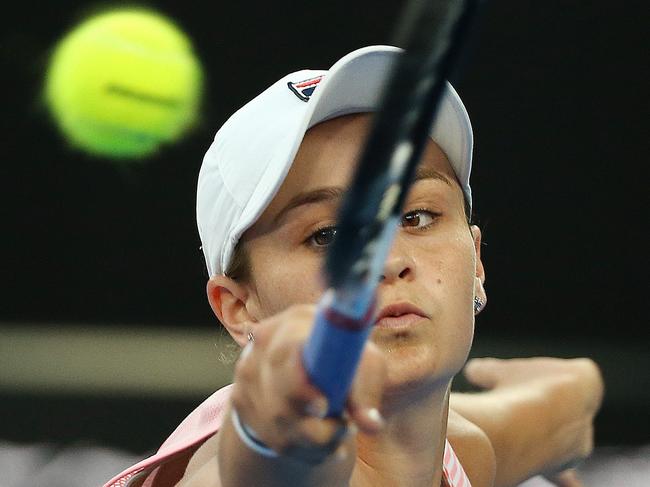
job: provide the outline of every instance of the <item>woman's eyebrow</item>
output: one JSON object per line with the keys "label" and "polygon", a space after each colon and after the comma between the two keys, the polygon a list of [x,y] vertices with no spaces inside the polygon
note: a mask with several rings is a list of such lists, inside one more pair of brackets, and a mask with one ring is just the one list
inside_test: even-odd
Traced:
{"label": "woman's eyebrow", "polygon": [[432,168],[424,166],[425,167],[421,166],[417,168],[414,180],[413,182],[425,179],[436,179],[441,181],[452,187],[455,185],[450,178],[444,174]]}
{"label": "woman's eyebrow", "polygon": [[340,187],[322,187],[310,191],[302,192],[293,197],[275,217],[273,221],[277,223],[284,219],[289,212],[301,206],[340,199],[344,192],[344,189]]}
{"label": "woman's eyebrow", "polygon": [[[289,212],[301,206],[335,200],[341,198],[345,191],[342,187],[324,187],[315,189],[310,191],[302,192],[294,196],[272,220],[276,224],[286,217]],[[454,186],[453,182],[444,174],[432,168],[420,166],[416,171],[415,181],[426,179],[434,179],[439,180],[452,187]]]}

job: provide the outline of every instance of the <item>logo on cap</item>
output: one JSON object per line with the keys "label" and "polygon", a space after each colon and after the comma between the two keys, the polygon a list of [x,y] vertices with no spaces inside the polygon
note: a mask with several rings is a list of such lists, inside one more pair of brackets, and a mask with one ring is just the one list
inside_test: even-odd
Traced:
{"label": "logo on cap", "polygon": [[301,100],[305,102],[309,101],[316,87],[320,82],[324,75],[319,76],[298,82],[288,82],[287,84],[290,90]]}

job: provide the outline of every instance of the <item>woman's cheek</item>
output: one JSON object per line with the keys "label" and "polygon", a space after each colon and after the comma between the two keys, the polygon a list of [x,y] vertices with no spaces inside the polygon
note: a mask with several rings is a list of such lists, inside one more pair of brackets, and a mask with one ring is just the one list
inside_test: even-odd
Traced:
{"label": "woman's cheek", "polygon": [[290,306],[295,304],[316,303],[324,291],[320,274],[320,267],[311,262],[301,262],[295,259],[281,268],[275,266],[274,272],[269,273],[268,278],[260,291],[265,295],[263,300],[267,303],[267,308],[274,314],[282,311]]}

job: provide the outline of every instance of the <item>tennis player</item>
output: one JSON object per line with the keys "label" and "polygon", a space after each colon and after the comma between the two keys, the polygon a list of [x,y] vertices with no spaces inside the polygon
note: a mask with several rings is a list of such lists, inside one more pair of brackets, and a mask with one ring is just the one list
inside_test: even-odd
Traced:
{"label": "tennis player", "polygon": [[[234,384],[217,391],[181,424],[155,455],[110,480],[108,486],[355,486],[510,486],[535,474],[559,471],[590,452],[593,417],[600,404],[603,387],[596,367],[588,360],[566,361],[550,359],[472,361],[466,370],[469,380],[492,391],[473,395],[450,395],[452,379],[464,368],[472,342],[475,316],[486,306],[485,272],[481,257],[481,232],[471,221],[472,196],[469,181],[472,157],[472,130],[466,110],[452,86],[448,85],[416,178],[405,204],[399,230],[380,281],[375,325],[364,353],[342,418],[326,418],[327,400],[310,384],[301,363],[301,350],[313,324],[316,303],[325,289],[321,273],[325,251],[336,236],[336,209],[350,181],[384,82],[399,49],[375,45],[346,55],[328,71],[298,71],[281,79],[234,114],[218,132],[202,163],[197,190],[197,221],[209,276],[207,298],[217,317],[243,350],[236,367]],[[574,477],[566,475],[557,485],[578,485]]]}

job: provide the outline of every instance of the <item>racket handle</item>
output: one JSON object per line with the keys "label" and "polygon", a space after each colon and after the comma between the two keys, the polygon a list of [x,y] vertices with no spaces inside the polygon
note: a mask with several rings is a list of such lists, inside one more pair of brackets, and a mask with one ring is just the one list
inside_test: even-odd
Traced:
{"label": "racket handle", "polygon": [[318,310],[313,330],[303,350],[302,356],[305,369],[310,380],[326,397],[328,401],[328,411],[327,416],[340,416],[343,412],[350,388],[359,363],[364,346],[371,331],[374,317],[374,306],[370,308],[361,319],[351,318],[330,306],[331,296],[326,294]]}

